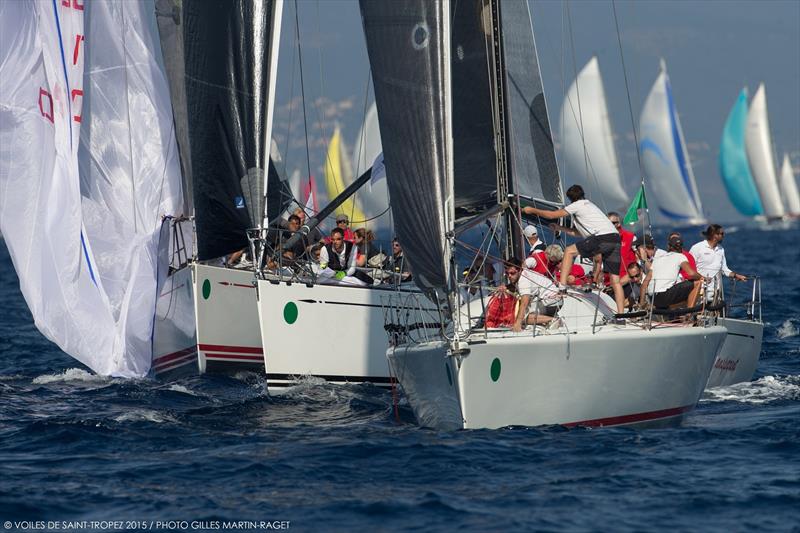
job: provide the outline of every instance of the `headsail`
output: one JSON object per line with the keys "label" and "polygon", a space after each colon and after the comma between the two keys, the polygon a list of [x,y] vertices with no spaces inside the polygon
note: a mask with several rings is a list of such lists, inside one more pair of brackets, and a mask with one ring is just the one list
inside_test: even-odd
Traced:
{"label": "headsail", "polygon": [[160,32],[169,38],[162,39],[165,56],[172,59],[167,62],[173,95],[183,93],[186,109],[177,108],[175,117],[182,142],[180,147],[185,171],[189,168],[193,191],[199,260],[215,258],[245,247],[247,243],[245,229],[260,225],[265,214],[263,199],[266,192],[272,121],[282,0],[234,0],[223,2],[196,0],[159,0]]}
{"label": "headsail", "polygon": [[685,144],[683,133],[673,100],[671,86],[663,60],[661,70],[646,100],[640,116],[640,150],[642,161],[648,182],[655,191],[655,199],[662,214],[672,220],[696,223],[703,221],[703,212],[693,172]]}
{"label": "headsail", "polygon": [[[391,216],[389,209],[389,193],[384,173],[373,173],[371,180],[365,189],[356,193],[356,197],[360,202],[364,212],[364,216],[370,219],[368,226],[374,230],[381,231],[392,229]],[[360,176],[374,165],[377,159],[382,157],[382,144],[380,135],[377,109],[374,102],[368,110],[363,124],[354,143],[353,155],[355,172],[353,176]]]}
{"label": "headsail", "polygon": [[583,187],[590,199],[596,203],[609,209],[616,209],[627,206],[629,199],[623,188],[621,174],[617,159],[612,129],[608,111],[602,78],[597,58],[593,56],[579,73],[567,92],[561,111],[561,121],[562,149],[565,155],[566,175]]}
{"label": "headsail", "polygon": [[99,1],[85,3],[24,1],[0,3],[0,157],[5,163],[0,169],[0,225],[19,276],[21,288],[39,330],[62,349],[100,374],[130,377],[146,375],[151,359],[151,331],[158,272],[157,255],[161,215],[181,213],[180,177],[167,88],[155,45],[152,3]]}
{"label": "headsail", "polygon": [[770,136],[764,83],[761,83],[751,102],[747,118],[747,127],[745,139],[746,150],[752,173],[759,191],[765,215],[770,218],[777,218],[784,215],[784,209],[780,197],[773,158],[772,145]]}
{"label": "headsail", "polygon": [[415,280],[424,289],[446,288],[450,282],[450,264],[447,234],[453,227],[451,102],[449,57],[450,53],[450,0],[400,0],[389,2],[378,0],[359,0],[373,80],[376,103],[381,119],[380,126],[396,231],[414,271]]}
{"label": "headsail", "polygon": [[[328,144],[328,148],[324,170],[325,182],[329,199],[334,198],[346,188],[354,180],[349,155],[346,150],[339,126],[337,126]],[[337,215],[342,214],[348,216],[351,221],[356,223],[363,222],[366,218],[356,202],[356,197],[351,197],[344,201],[336,210]]]}
{"label": "headsail", "polygon": [[745,147],[745,137],[748,107],[747,102],[747,90],[743,88],[727,119],[724,127],[720,146],[719,163],[720,174],[731,202],[741,214],[748,216],[755,216],[763,214],[763,208],[751,174]]}
{"label": "headsail", "polygon": [[784,155],[780,178],[780,182],[782,195],[785,201],[787,214],[795,215],[800,215],[800,193],[798,193],[798,187],[792,169],[788,154]]}

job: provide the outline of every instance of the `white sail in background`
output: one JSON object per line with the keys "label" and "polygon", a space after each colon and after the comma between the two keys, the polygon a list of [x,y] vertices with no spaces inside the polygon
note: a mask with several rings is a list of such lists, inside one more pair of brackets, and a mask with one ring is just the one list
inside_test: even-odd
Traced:
{"label": "white sail in background", "polygon": [[46,2],[24,1],[0,3],[0,160],[0,223],[26,300],[39,330],[65,351],[101,375],[144,376],[150,368],[152,329],[158,273],[157,257],[161,214],[175,214],[181,204],[180,177],[167,88],[155,54],[160,49],[152,34],[154,12],[152,2]]}
{"label": "white sail in background", "polygon": [[[374,102],[367,111],[364,122],[355,140],[353,152],[353,158],[354,178],[358,177],[371,168],[383,150],[380,134],[378,116]],[[390,231],[392,227],[389,209],[389,194],[384,172],[383,176],[373,176],[366,186],[355,194],[366,217],[372,219],[366,226],[377,231]]]}
{"label": "white sail in background", "polygon": [[777,218],[784,215],[784,209],[780,197],[773,158],[772,144],[770,135],[764,83],[761,83],[751,102],[747,118],[746,143],[746,149],[749,162],[762,202],[764,213],[768,218]]}
{"label": "white sail in background", "polygon": [[614,146],[614,136],[609,117],[603,83],[597,58],[592,57],[569,88],[562,107],[561,115],[562,148],[565,158],[567,182],[580,184],[586,192],[588,197],[599,205],[612,209],[627,207],[629,199],[623,188],[621,174]]}
{"label": "white sail in background", "polygon": [[691,164],[686,148],[683,133],[673,100],[671,87],[665,64],[662,59],[661,71],[646,100],[640,116],[640,144],[639,148],[648,184],[655,193],[651,196],[657,204],[662,215],[674,221],[692,224],[705,223],[702,207]]}
{"label": "white sail in background", "polygon": [[800,215],[800,193],[798,193],[798,187],[792,169],[788,154],[784,154],[783,162],[780,177],[780,181],[781,193],[784,199],[787,213],[794,215]]}

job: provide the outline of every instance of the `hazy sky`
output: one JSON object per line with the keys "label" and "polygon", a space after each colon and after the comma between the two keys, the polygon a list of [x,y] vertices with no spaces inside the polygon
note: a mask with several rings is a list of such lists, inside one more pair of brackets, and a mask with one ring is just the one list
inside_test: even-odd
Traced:
{"label": "hazy sky", "polygon": [[[800,0],[724,1],[669,0],[621,1],[616,2],[634,117],[637,123],[643,102],[658,72],[660,57],[666,61],[677,108],[707,216],[723,222],[738,218],[722,187],[717,168],[718,147],[723,124],[742,87],[749,87],[751,97],[760,82],[765,81],[773,142],[779,157],[789,151],[796,174],[800,172]],[[312,173],[319,176],[327,142],[337,122],[352,146],[363,118],[365,106],[372,98],[368,82],[368,64],[357,0],[297,0],[285,0],[275,130],[283,150],[291,127],[292,142],[286,157],[289,169],[306,166],[295,14],[299,15],[307,119],[311,144]],[[576,66],[579,70],[592,55],[598,55],[627,191],[632,194],[639,182],[639,173],[611,1],[588,0],[565,3],[557,0],[531,0],[533,23],[551,122],[556,128],[563,95],[575,76],[567,20],[571,17]]]}

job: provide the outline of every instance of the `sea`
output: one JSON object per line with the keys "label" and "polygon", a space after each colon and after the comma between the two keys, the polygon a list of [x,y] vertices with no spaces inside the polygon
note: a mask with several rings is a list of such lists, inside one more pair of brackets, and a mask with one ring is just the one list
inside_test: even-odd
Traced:
{"label": "sea", "polygon": [[[307,379],[281,395],[270,396],[261,375],[199,376],[168,382],[97,377],[44,338],[35,328],[5,246],[0,243],[0,519],[4,530],[166,531],[263,530],[320,531],[800,531],[800,231],[727,226],[724,245],[731,268],[760,276],[763,282],[764,343],[754,381],[706,392],[681,426],[666,429],[526,427],[444,432],[420,428],[400,395],[368,385],[335,386],[320,380]],[[318,350],[347,332],[326,332],[299,349]],[[701,239],[697,229],[683,231],[688,245]]]}

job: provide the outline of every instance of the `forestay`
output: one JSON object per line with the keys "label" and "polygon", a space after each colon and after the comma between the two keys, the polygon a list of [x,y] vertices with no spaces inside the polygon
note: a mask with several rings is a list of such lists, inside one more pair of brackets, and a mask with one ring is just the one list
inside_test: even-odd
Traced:
{"label": "forestay", "polygon": [[[247,246],[246,229],[261,225],[265,212],[263,201],[268,189],[265,174],[268,170],[275,80],[282,0],[234,0],[223,2],[196,0],[159,0],[159,26],[173,94],[181,104],[175,108],[175,120],[178,125],[181,155],[193,194],[199,259],[204,260],[222,256]],[[284,210],[276,205],[271,211],[276,215]],[[280,201],[283,190],[272,191]]]}
{"label": "forestay", "polygon": [[747,90],[743,88],[726,121],[724,127],[720,146],[719,163],[720,174],[731,202],[740,213],[746,216],[754,216],[763,214],[763,208],[751,174],[745,147],[745,136],[748,110],[747,99]]}
{"label": "forestay", "polygon": [[602,78],[597,58],[593,56],[579,73],[567,92],[561,111],[561,124],[562,146],[565,158],[566,175],[583,187],[589,199],[596,203],[609,209],[616,209],[628,206],[628,198],[623,188],[621,173],[618,163]]}
{"label": "forestay", "polygon": [[180,174],[173,134],[167,86],[156,53],[152,2],[46,2],[24,1],[0,3],[0,161],[0,226],[20,280],[20,286],[38,328],[48,339],[99,374],[131,377],[146,375],[151,360],[151,335],[158,271],[158,242],[162,214],[181,214]]}
{"label": "forestay", "polygon": [[661,213],[670,219],[688,222],[698,222],[703,218],[702,207],[690,161],[687,153],[683,134],[674,104],[670,82],[662,60],[661,71],[646,100],[640,116],[640,144],[639,148],[648,184],[652,186]]}
{"label": "forestay", "polygon": [[760,195],[765,215],[770,218],[777,218],[784,215],[784,209],[781,200],[776,177],[769,126],[766,101],[765,88],[762,82],[751,102],[747,118],[747,128],[745,138],[745,142],[747,154],[753,176]]}

